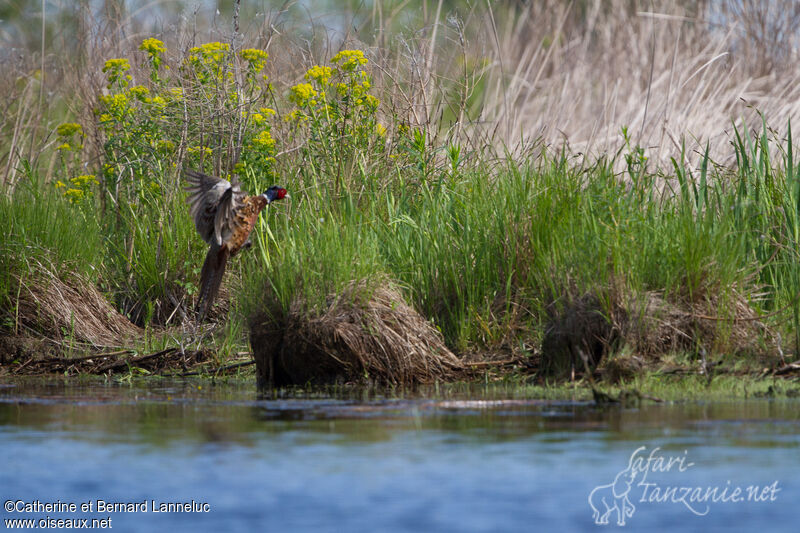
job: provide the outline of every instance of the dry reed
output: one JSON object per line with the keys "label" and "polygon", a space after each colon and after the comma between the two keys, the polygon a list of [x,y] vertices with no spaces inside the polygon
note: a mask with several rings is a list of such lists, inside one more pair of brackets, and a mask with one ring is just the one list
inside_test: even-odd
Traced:
{"label": "dry reed", "polygon": [[452,379],[464,367],[445,345],[439,332],[419,314],[406,304],[400,293],[389,285],[370,289],[363,283],[353,283],[340,293],[330,297],[326,308],[320,312],[309,311],[301,300],[294,302],[284,325],[278,328],[265,319],[254,325],[251,340],[259,372],[265,379],[282,384],[353,382],[367,382],[404,385]]}
{"label": "dry reed", "polygon": [[128,343],[141,337],[143,331],[114,309],[95,286],[76,277],[62,279],[40,264],[35,273],[25,278],[17,276],[16,281],[19,286],[18,297],[14,303],[17,323],[37,333],[57,342],[67,339],[71,342],[85,343],[95,348],[124,346]]}
{"label": "dry reed", "polygon": [[[52,171],[52,129],[59,119],[53,106],[64,105],[90,125],[96,97],[103,84],[102,64],[109,57],[130,57],[143,38],[152,35],[163,38],[170,49],[181,55],[192,44],[215,40],[262,47],[272,54],[266,70],[277,87],[298,83],[308,66],[322,63],[344,46],[366,49],[376,70],[374,80],[389,118],[412,124],[436,125],[438,132],[484,151],[488,146],[523,150],[543,144],[558,149],[567,146],[574,152],[610,155],[625,145],[621,130],[626,126],[631,146],[642,146],[651,163],[670,170],[670,158],[680,159],[683,144],[694,167],[708,142],[712,161],[721,164],[733,163],[730,132],[732,121],[749,128],[760,128],[761,112],[781,137],[786,122],[800,112],[800,91],[796,29],[800,20],[800,6],[789,0],[662,1],[588,0],[569,2],[542,0],[488,11],[485,6],[426,11],[409,26],[401,26],[399,13],[389,2],[375,2],[371,11],[342,12],[334,21],[288,8],[243,15],[239,33],[224,29],[231,23],[209,9],[179,14],[169,10],[128,13],[112,1],[96,12],[85,6],[63,8],[65,20],[46,44],[46,57],[40,57],[33,30],[28,36],[22,26],[2,35],[0,107],[16,111],[0,116],[0,172],[7,192],[19,178],[20,164],[44,154]],[[359,33],[346,21],[365,20]]]}

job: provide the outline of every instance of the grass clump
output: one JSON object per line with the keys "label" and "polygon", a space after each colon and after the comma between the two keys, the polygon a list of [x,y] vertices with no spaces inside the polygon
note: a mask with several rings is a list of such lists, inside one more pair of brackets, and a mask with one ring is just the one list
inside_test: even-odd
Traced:
{"label": "grass clump", "polygon": [[102,258],[103,243],[97,220],[89,213],[74,207],[31,171],[28,182],[14,191],[13,195],[0,197],[0,221],[5,229],[0,236],[0,298],[4,308],[15,307],[13,302],[19,287],[19,279],[34,275],[42,269],[54,270],[63,275],[76,274],[92,282],[100,282],[105,274]]}

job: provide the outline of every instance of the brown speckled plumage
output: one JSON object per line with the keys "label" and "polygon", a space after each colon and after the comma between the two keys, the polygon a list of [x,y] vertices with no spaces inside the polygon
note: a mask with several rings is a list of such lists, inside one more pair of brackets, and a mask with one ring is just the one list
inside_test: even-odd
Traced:
{"label": "brown speckled plumage", "polygon": [[266,200],[262,195],[246,197],[241,207],[235,214],[234,231],[228,243],[228,247],[232,256],[236,254],[247,241],[260,213],[267,204]]}
{"label": "brown speckled plumage", "polygon": [[229,256],[235,256],[242,248],[249,244],[249,236],[258,218],[259,213],[272,201],[283,198],[286,194],[286,190],[279,187],[271,187],[265,194],[250,196],[241,191],[238,180],[234,178],[231,182],[188,169],[185,173],[188,181],[187,190],[189,194],[188,200],[197,231],[210,246],[201,271],[200,293],[197,308],[201,320],[205,317],[219,289]]}

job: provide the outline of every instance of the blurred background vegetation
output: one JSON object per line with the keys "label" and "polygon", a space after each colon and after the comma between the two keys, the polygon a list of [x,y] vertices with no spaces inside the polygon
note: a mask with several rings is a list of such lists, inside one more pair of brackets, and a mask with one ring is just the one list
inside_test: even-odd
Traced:
{"label": "blurred background vegetation", "polygon": [[[797,35],[800,5],[792,0],[691,0],[669,1],[606,0],[477,2],[399,0],[367,2],[244,2],[239,9],[237,38],[248,47],[265,49],[272,54],[268,75],[288,80],[301,78],[306,69],[346,47],[369,48],[382,67],[373,74],[377,84],[407,83],[423,89],[408,102],[413,120],[482,133],[493,142],[513,146],[540,139],[547,145],[569,145],[575,152],[606,153],[621,145],[620,127],[628,126],[633,143],[647,148],[649,157],[665,167],[684,141],[696,160],[709,140],[713,160],[731,163],[729,127],[731,119],[753,128],[761,121],[755,110],[784,118],[797,110]],[[127,56],[146,37],[160,38],[176,53],[200,42],[231,41],[235,2],[59,1],[9,0],[0,7],[0,97],[4,112],[0,118],[0,174],[5,185],[13,184],[20,160],[35,161],[52,153],[42,149],[52,138],[53,125],[81,112],[103,84],[101,68],[106,58]]]}

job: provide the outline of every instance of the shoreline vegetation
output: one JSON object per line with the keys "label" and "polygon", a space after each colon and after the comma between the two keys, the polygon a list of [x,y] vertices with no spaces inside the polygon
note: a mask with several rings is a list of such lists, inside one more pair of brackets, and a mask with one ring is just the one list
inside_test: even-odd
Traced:
{"label": "shoreline vegetation", "polygon": [[[291,10],[262,14],[263,25],[245,30],[237,2],[227,31],[190,32],[187,26],[167,40],[139,19],[81,8],[60,14],[96,30],[61,67],[55,65],[58,52],[3,57],[5,115],[0,121],[2,188],[0,206],[0,375],[253,375],[264,386],[368,384],[399,386],[481,380],[591,389],[598,404],[634,395],[649,400],[661,379],[733,386],[738,375],[768,384],[773,394],[794,394],[774,379],[797,379],[800,366],[800,172],[783,78],[742,110],[731,106],[794,54],[761,35],[720,34],[718,25],[744,23],[756,15],[735,3],[669,2],[661,19],[612,1],[607,13],[592,2],[541,2],[527,8],[500,6],[492,12],[453,8],[447,15],[422,9],[420,19],[399,21],[373,10],[371,34],[329,32],[291,41]],[[208,322],[198,323],[193,314],[205,244],[196,234],[185,200],[183,168],[241,180],[244,191],[260,191],[276,181],[286,185],[292,199],[263,212],[252,235],[252,248],[234,258]],[[620,85],[606,98],[558,73],[610,69],[620,48],[613,31],[627,24],[630,40],[651,54],[630,74],[629,101],[620,103]],[[593,114],[588,103],[601,100],[605,122],[581,125],[575,114]],[[542,18],[549,33],[529,24],[549,6],[560,18]],[[562,91],[575,90],[573,108],[554,91],[560,80]],[[765,45],[761,63],[742,38]],[[693,132],[693,113],[711,123]],[[113,36],[135,27],[137,36],[114,41]],[[550,97],[550,115],[533,104]],[[552,137],[561,124],[570,135]],[[536,89],[522,93],[522,79]]]}

